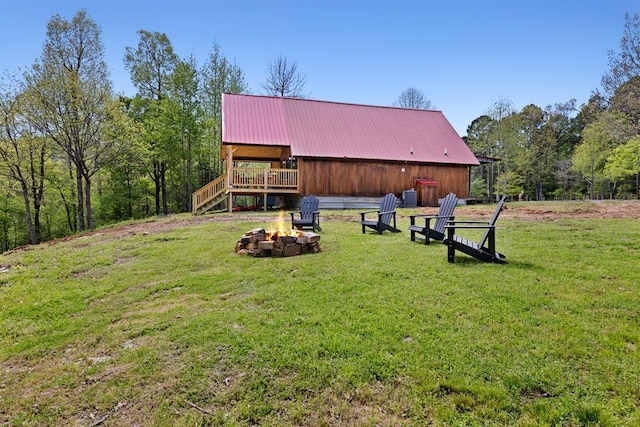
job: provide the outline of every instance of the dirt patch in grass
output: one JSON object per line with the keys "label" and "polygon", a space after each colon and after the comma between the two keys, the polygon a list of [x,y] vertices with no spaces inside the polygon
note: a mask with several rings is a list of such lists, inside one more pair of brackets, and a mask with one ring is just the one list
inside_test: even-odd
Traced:
{"label": "dirt patch in grass", "polygon": [[[512,218],[533,221],[552,220],[574,218],[631,218],[640,219],[640,200],[630,200],[628,201],[590,201],[582,202],[576,201],[554,202],[507,202],[501,214],[501,218]],[[270,211],[262,213],[213,213],[197,216],[171,216],[164,218],[156,218],[141,222],[116,226],[45,242],[48,245],[55,245],[61,242],[82,239],[92,236],[102,236],[106,239],[117,239],[134,235],[146,235],[159,233],[186,226],[211,222],[225,222],[229,223],[244,222],[254,222],[263,223],[267,226],[274,223],[278,215],[278,212]],[[458,215],[475,218],[489,218],[495,210],[495,204],[481,204],[483,205],[465,206],[458,210]],[[321,213],[322,222],[352,220],[356,223],[359,219],[358,211],[338,211],[326,210]],[[413,212],[429,214],[437,213],[438,208],[419,208]],[[30,244],[13,250],[30,250]],[[406,217],[407,213],[399,210],[399,218]],[[79,241],[79,245],[88,245],[91,243]]]}
{"label": "dirt patch in grass", "polygon": [[[502,218],[508,218],[535,221],[567,219],[608,218],[608,219],[625,218],[631,218],[640,219],[640,201],[636,200],[628,201],[594,201],[580,202],[576,201],[554,202],[506,202],[500,216]],[[495,209],[496,204],[480,204],[482,205],[465,206],[456,210],[456,215],[472,218],[490,218]],[[430,213],[437,214],[437,208],[428,208]]]}
{"label": "dirt patch in grass", "polygon": [[[501,216],[507,218],[515,218],[529,220],[550,220],[570,218],[606,218],[610,219],[623,218],[631,218],[640,219],[640,201],[636,200],[630,201],[600,201],[578,202],[551,202],[541,203],[529,202],[523,203],[515,202],[506,204]],[[470,213],[475,209],[469,209]]]}

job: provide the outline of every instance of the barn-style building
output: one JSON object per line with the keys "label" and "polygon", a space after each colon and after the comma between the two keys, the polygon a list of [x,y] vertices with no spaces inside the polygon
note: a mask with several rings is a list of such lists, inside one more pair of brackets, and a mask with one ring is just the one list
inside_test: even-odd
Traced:
{"label": "barn-style building", "polygon": [[200,213],[225,201],[232,211],[234,196],[251,195],[260,197],[266,207],[271,200],[293,200],[307,194],[314,194],[327,203],[342,200],[345,208],[349,199],[378,198],[390,192],[401,198],[406,191],[427,184],[440,198],[453,191],[461,200],[469,196],[470,167],[479,165],[478,160],[445,117],[441,111],[362,105],[293,98],[249,95],[224,94],[222,101],[222,156],[225,161],[226,173],[193,194],[193,213]]}

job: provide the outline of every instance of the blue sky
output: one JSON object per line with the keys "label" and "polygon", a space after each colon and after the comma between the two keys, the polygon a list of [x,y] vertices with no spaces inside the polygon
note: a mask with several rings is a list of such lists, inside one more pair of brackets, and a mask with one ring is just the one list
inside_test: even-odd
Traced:
{"label": "blue sky", "polygon": [[69,20],[83,7],[102,30],[102,38],[115,91],[129,95],[135,93],[123,64],[125,47],[137,47],[139,29],[166,33],[179,56],[185,58],[193,54],[200,64],[204,62],[214,42],[243,69],[252,93],[261,94],[269,63],[280,54],[297,63],[306,80],[306,90],[312,99],[375,105],[391,105],[407,87],[419,88],[449,120],[460,135],[464,137],[468,125],[500,99],[510,100],[517,110],[531,103],[543,107],[575,98],[580,105],[586,102],[592,92],[600,87],[601,76],[607,69],[607,50],[617,50],[623,33],[625,12],[640,13],[640,0],[540,0],[535,2],[520,0],[349,0],[334,1],[288,0],[178,1],[0,0],[0,72],[13,72],[30,65],[40,56],[48,22],[55,13]]}

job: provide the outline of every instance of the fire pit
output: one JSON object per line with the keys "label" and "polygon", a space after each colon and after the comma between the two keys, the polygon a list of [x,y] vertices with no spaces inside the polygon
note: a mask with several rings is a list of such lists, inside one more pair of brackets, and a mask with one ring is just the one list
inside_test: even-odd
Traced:
{"label": "fire pit", "polygon": [[254,229],[244,234],[237,243],[234,251],[239,254],[246,254],[257,257],[285,257],[320,252],[319,239],[320,241],[320,235],[310,232],[305,232],[297,230],[291,230],[286,232],[276,231],[267,231],[264,229]]}
{"label": "fire pit", "polygon": [[281,211],[277,220],[276,229],[268,231],[263,228],[254,229],[243,234],[236,244],[235,252],[239,254],[246,254],[257,257],[286,257],[320,252],[319,240],[321,235],[311,232],[307,232],[295,229],[285,230],[283,216],[283,212]]}

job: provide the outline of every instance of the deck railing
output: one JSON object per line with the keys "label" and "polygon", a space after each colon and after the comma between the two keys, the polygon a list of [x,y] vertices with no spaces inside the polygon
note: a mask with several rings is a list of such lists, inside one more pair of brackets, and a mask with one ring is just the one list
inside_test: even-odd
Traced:
{"label": "deck railing", "polygon": [[192,195],[192,209],[194,214],[201,208],[210,202],[228,192],[233,192],[237,190],[241,193],[249,193],[253,191],[277,192],[278,190],[288,192],[294,191],[298,189],[298,170],[288,169],[250,168],[233,168],[230,175],[225,174],[219,177],[197,190]]}
{"label": "deck railing", "polygon": [[230,183],[232,188],[255,189],[288,189],[290,190],[298,188],[298,170],[294,169],[253,168],[233,168]]}

